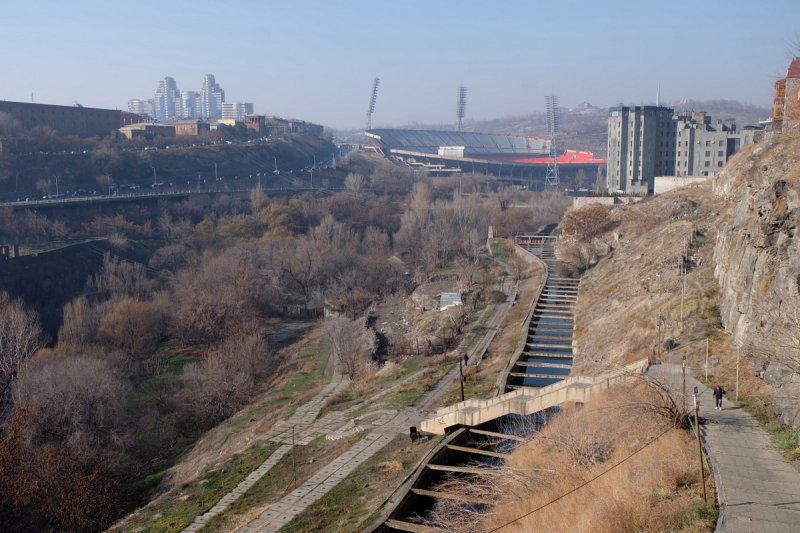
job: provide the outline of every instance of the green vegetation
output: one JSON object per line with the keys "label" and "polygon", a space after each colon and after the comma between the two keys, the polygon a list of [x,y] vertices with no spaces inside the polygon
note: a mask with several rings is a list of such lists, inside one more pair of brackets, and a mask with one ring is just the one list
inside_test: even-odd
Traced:
{"label": "green vegetation", "polygon": [[386,409],[400,409],[412,405],[416,402],[458,362],[453,357],[446,359],[440,356],[433,356],[427,359],[427,363],[423,370],[404,380],[401,385],[375,403],[377,408]]}
{"label": "green vegetation", "polygon": [[376,519],[380,511],[379,507],[414,469],[422,459],[441,439],[421,440],[411,444],[405,435],[400,435],[386,447],[354,470],[350,475],[281,530],[282,533],[313,531],[348,532],[360,531],[367,527]]}
{"label": "green vegetation", "polygon": [[273,443],[256,443],[245,452],[236,455],[220,467],[208,469],[189,485],[182,488],[179,496],[167,499],[151,507],[141,521],[137,521],[126,525],[122,530],[127,532],[142,531],[157,533],[172,533],[179,532],[193,522],[196,516],[203,514],[217,503],[222,497],[233,489],[274,452],[278,445]]}
{"label": "green vegetation", "polygon": [[707,503],[700,498],[694,497],[691,500],[683,518],[679,523],[680,526],[688,528],[696,528],[699,526],[706,528],[710,531],[715,527],[718,516],[718,510],[713,503]]}
{"label": "green vegetation", "polygon": [[798,447],[798,434],[796,430],[790,426],[781,423],[779,417],[775,414],[771,400],[763,398],[756,398],[744,397],[740,395],[737,405],[751,414],[768,433],[773,443],[787,459],[794,462],[800,460],[800,447]]}
{"label": "green vegetation", "polygon": [[282,411],[276,416],[285,418],[291,416],[300,404],[298,399],[309,392],[314,390],[325,378],[325,372],[331,353],[330,343],[327,338],[321,337],[314,341],[310,342],[299,348],[293,367],[295,371],[288,373],[287,381],[269,393],[264,401],[253,405],[248,410],[234,418],[234,423],[243,425],[253,418],[261,418],[265,413],[282,406]]}
{"label": "green vegetation", "polygon": [[222,513],[213,518],[203,530],[207,532],[229,531],[242,515],[251,510],[262,508],[267,504],[275,501],[301,484],[315,473],[322,465],[326,464],[363,437],[363,433],[338,441],[328,441],[321,436],[313,440],[306,446],[295,446],[294,451],[289,452],[244,494],[234,502]]}

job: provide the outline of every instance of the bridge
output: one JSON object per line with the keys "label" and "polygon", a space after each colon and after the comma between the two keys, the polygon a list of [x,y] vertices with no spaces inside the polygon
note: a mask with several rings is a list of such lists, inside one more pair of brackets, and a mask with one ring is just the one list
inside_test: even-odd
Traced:
{"label": "bridge", "polygon": [[623,383],[635,376],[644,374],[648,367],[648,360],[644,359],[618,369],[598,376],[572,376],[545,387],[540,388],[524,387],[487,400],[473,399],[437,410],[434,417],[424,420],[421,424],[422,431],[429,433],[443,435],[446,429],[458,426],[476,427],[507,415],[527,416],[569,402],[585,402],[590,396],[615,385]]}
{"label": "bridge", "polygon": [[472,399],[439,409],[419,425],[423,433],[448,436],[425,459],[409,480],[397,491],[387,507],[388,511],[374,526],[373,532],[407,531],[428,533],[439,530],[414,521],[413,516],[424,516],[442,500],[455,500],[478,506],[491,504],[478,496],[441,491],[435,487],[447,476],[465,478],[479,473],[491,475],[496,466],[503,463],[516,446],[530,438],[536,430],[566,402],[585,402],[590,396],[640,375],[649,367],[646,359],[598,376],[568,376],[572,367],[573,306],[577,296],[579,280],[560,277],[554,248],[555,236],[551,234],[524,234],[515,236],[518,253],[529,260],[541,261],[545,268],[545,280],[525,320],[519,344],[498,382],[499,395],[488,399]]}
{"label": "bridge", "polygon": [[[22,208],[30,208],[71,205],[85,205],[114,202],[146,200],[151,199],[156,200],[160,198],[177,198],[195,195],[220,194],[248,194],[254,188],[236,188],[216,187],[218,188],[188,189],[173,189],[156,191],[148,190],[107,195],[98,195],[40,199],[22,201],[0,202],[0,207]],[[284,187],[266,188],[261,187],[262,191],[267,194],[297,194],[305,192],[321,192],[326,193],[343,190],[343,188]]]}

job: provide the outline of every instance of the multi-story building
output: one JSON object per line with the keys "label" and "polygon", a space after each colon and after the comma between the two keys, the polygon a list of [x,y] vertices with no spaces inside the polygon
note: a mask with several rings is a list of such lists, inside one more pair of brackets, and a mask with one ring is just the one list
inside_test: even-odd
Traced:
{"label": "multi-story building", "polygon": [[160,81],[153,100],[132,99],[128,101],[128,111],[134,113],[159,120],[196,119],[204,119],[217,120],[222,118],[222,107],[225,102],[225,92],[216,82],[213,74],[206,74],[203,79],[203,83],[200,91],[179,91],[175,80],[171,77],[166,77]]}
{"label": "multi-story building", "polygon": [[702,112],[693,112],[675,115],[672,109],[659,106],[647,106],[627,107],[622,106],[610,110],[608,125],[608,152],[607,187],[610,192],[620,192],[630,194],[653,194],[656,176],[702,177],[715,176],[728,160],[742,145],[755,142],[760,130],[747,128],[738,131],[733,121],[712,123],[711,117]]}
{"label": "multi-story building", "polygon": [[178,116],[183,119],[195,119],[198,115],[199,104],[198,93],[194,91],[180,91],[180,98],[178,108]]}
{"label": "multi-story building", "polygon": [[611,108],[608,121],[608,159],[607,184],[609,191],[617,191],[630,194],[651,194],[654,189],[654,179],[656,175],[663,175],[674,170],[673,163],[675,148],[675,141],[672,109],[659,106],[644,106],[626,107]]}
{"label": "multi-story building", "polygon": [[0,101],[0,114],[7,114],[19,123],[22,128],[27,129],[47,127],[57,131],[60,135],[87,137],[110,135],[122,125],[122,112],[118,110],[102,109],[77,106],[65,106],[33,103]]}
{"label": "multi-story building", "polygon": [[200,93],[200,114],[199,118],[208,119],[218,119],[222,118],[222,105],[225,101],[225,93],[216,82],[213,74],[206,74],[203,79],[203,82]]}
{"label": "multi-story building", "polygon": [[143,107],[144,111],[144,115],[148,117],[152,120],[155,116],[156,108],[156,99],[149,99],[144,102]]}
{"label": "multi-story building", "polygon": [[221,119],[230,119],[242,122],[246,115],[252,115],[254,112],[254,108],[252,103],[242,102],[223,102],[221,105]]}
{"label": "multi-story building", "polygon": [[127,112],[140,115],[144,115],[144,101],[139,99],[132,99],[128,101],[127,108]]}
{"label": "multi-story building", "polygon": [[781,132],[784,127],[791,128],[800,126],[800,58],[794,58],[790,64],[785,77],[776,82],[774,88],[774,99],[772,117],[772,130]]}
{"label": "multi-story building", "polygon": [[178,103],[180,99],[180,92],[175,81],[172,77],[167,76],[160,81],[159,86],[155,93],[156,106],[155,113],[155,118],[159,120],[166,120],[175,119],[178,115]]}

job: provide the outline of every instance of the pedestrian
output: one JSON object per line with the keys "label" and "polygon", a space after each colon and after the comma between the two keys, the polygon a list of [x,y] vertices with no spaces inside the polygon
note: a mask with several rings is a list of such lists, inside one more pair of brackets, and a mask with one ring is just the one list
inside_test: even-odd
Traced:
{"label": "pedestrian", "polygon": [[715,399],[715,408],[718,410],[722,410],[722,400],[724,393],[725,395],[725,390],[720,386],[722,385],[717,385],[713,390],[713,395]]}

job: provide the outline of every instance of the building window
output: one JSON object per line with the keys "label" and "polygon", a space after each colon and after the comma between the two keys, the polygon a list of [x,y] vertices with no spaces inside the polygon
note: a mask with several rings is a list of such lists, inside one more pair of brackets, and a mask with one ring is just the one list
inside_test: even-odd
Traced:
{"label": "building window", "polygon": [[706,157],[710,157],[711,152],[707,150],[706,152],[705,150],[705,155]]}
{"label": "building window", "polygon": [[705,161],[704,166],[706,167],[710,167],[710,161]]}
{"label": "building window", "polygon": [[710,141],[708,140],[706,140],[705,145],[705,146],[709,147],[707,146],[710,146]]}
{"label": "building window", "polygon": [[718,161],[717,164],[718,167],[722,167],[723,166],[723,162],[722,161]]}
{"label": "building window", "polygon": [[718,157],[722,157],[724,156],[724,152],[721,150],[719,151],[718,152]]}
{"label": "building window", "polygon": [[718,143],[718,144],[720,147],[724,146],[724,141],[722,140],[721,139]]}

